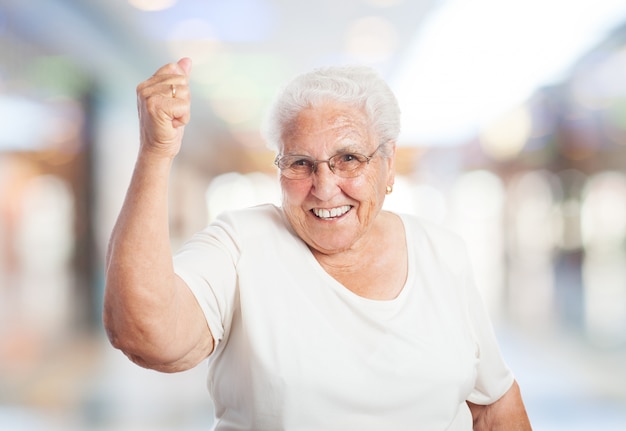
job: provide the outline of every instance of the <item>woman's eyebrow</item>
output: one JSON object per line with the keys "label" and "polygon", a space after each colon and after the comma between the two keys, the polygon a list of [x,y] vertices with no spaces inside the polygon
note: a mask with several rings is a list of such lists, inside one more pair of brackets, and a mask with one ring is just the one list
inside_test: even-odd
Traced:
{"label": "woman's eyebrow", "polygon": [[361,152],[361,148],[360,150],[356,145],[348,145],[338,149],[335,153],[336,154],[356,153],[357,153]]}
{"label": "woman's eyebrow", "polygon": [[336,153],[359,152],[364,150],[364,140],[359,136],[353,136],[357,134],[352,133],[342,137],[338,140],[343,146],[339,147]]}

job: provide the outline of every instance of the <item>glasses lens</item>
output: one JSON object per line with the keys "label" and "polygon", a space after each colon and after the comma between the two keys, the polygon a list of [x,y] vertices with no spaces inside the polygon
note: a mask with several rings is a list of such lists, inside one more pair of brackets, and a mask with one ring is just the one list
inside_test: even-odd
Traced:
{"label": "glasses lens", "polygon": [[313,171],[315,161],[312,159],[300,156],[283,156],[278,161],[277,165],[284,175],[289,178],[295,179],[308,177]]}
{"label": "glasses lens", "polygon": [[359,175],[361,169],[367,161],[367,157],[361,154],[348,153],[344,154],[339,154],[334,156],[330,160],[336,174],[343,177],[351,177]]}

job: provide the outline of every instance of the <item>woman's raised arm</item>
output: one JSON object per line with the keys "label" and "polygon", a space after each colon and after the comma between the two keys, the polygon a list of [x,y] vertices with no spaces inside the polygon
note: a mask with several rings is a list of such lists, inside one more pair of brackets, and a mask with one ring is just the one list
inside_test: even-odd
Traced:
{"label": "woman's raised arm", "polygon": [[106,281],[103,318],[106,331],[113,346],[120,349],[133,361],[141,366],[167,372],[181,371],[193,367],[209,355],[213,348],[213,339],[201,309],[190,290],[174,272],[170,245],[168,211],[168,184],[173,160],[180,150],[185,126],[190,119],[190,95],[188,81],[192,62],[185,57],[178,62],[166,65],[137,87],[138,107],[140,123],[140,149],[128,191],[110,240],[106,260]]}

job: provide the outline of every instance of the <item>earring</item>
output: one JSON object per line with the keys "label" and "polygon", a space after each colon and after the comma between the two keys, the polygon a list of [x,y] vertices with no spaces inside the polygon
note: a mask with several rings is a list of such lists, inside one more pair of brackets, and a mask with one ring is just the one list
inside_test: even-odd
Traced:
{"label": "earring", "polygon": [[387,185],[386,188],[386,193],[387,195],[391,194],[393,190],[393,186],[391,185]]}

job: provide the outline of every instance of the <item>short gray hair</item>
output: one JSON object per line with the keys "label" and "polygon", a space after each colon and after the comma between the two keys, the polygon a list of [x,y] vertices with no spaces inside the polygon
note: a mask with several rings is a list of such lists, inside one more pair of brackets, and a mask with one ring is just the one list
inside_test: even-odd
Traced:
{"label": "short gray hair", "polygon": [[[364,110],[381,144],[396,140],[400,131],[400,111],[396,97],[383,79],[374,69],[364,66],[332,66],[318,69],[299,75],[283,88],[269,111],[262,131],[269,147],[279,150],[283,147],[284,133],[303,109],[316,106],[324,102],[331,101],[339,102]],[[388,155],[384,148],[383,154]]]}

